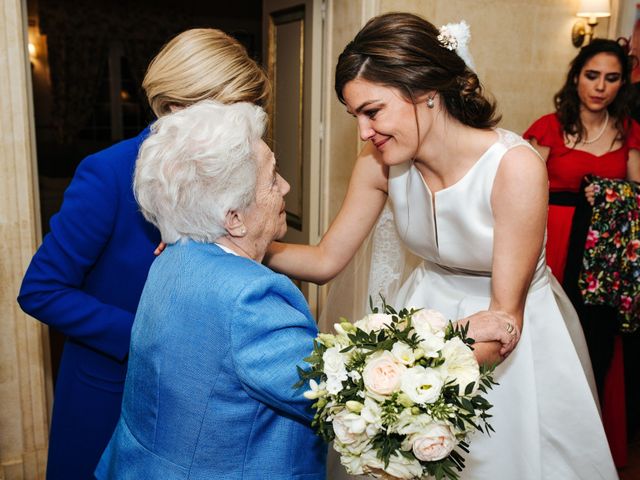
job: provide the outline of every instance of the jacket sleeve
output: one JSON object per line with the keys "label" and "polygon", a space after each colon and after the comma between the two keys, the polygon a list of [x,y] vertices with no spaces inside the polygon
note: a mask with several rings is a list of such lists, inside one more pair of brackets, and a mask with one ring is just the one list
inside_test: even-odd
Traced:
{"label": "jacket sleeve", "polygon": [[[118,191],[117,174],[102,156],[89,156],[80,164],[69,187],[66,191],[61,209],[51,220],[51,230],[34,256],[24,277],[18,299],[21,308],[28,314],[60,331],[64,334],[120,360],[124,359],[128,352],[133,314],[120,308],[102,302],[82,290],[87,275],[108,244],[118,210]],[[122,279],[122,288],[126,288],[126,279]]]}
{"label": "jacket sleeve", "polygon": [[313,412],[310,407],[312,402],[302,396],[306,387],[294,389],[293,385],[299,381],[296,365],[309,367],[302,361],[313,351],[313,341],[318,332],[302,296],[286,277],[275,275],[262,277],[246,286],[238,297],[231,327],[231,348],[235,369],[240,380],[249,394],[257,400],[307,423],[313,419]]}

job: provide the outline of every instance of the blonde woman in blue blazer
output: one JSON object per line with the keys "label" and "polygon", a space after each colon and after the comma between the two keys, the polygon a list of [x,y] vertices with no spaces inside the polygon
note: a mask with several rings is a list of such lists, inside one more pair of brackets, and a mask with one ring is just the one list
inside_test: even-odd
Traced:
{"label": "blonde woman in blue blazer", "polygon": [[292,388],[298,380],[296,366],[311,352],[317,329],[303,296],[287,277],[273,272],[260,263],[269,244],[286,233],[285,196],[290,186],[277,172],[275,158],[262,139],[266,114],[258,107],[245,103],[227,106],[206,101],[160,119],[142,146],[136,166],[134,190],[144,216],[159,228],[163,241],[169,245],[150,269],[133,326],[129,362],[121,416],[115,432],[96,470],[97,479],[171,479],[324,480],[326,448],[310,427],[313,414],[302,390]]}
{"label": "blonde woman in blue blazer", "polygon": [[[148,127],[139,135],[88,157],[80,164],[65,195],[61,210],[51,219],[51,230],[34,256],[24,278],[18,300],[25,312],[63,333],[67,337],[57,376],[48,454],[47,480],[83,480],[92,478],[99,459],[115,428],[120,412],[132,323],[148,271],[154,258],[153,252],[160,239],[159,231],[143,218],[135,201],[132,186],[134,166],[140,145],[148,134]],[[269,82],[259,66],[249,57],[243,46],[220,30],[204,28],[187,30],[174,38],[159,52],[148,68],[143,84],[150,105],[158,117],[206,98],[228,103],[243,101],[259,103],[269,94]]]}

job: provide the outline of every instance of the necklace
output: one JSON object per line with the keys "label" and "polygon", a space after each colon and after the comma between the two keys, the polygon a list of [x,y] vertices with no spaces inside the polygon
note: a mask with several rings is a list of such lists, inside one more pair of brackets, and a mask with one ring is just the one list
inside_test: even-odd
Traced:
{"label": "necklace", "polygon": [[600,139],[604,133],[608,125],[609,117],[608,110],[605,110],[605,120],[598,134],[593,139],[589,140],[581,140],[581,143],[586,145],[594,143]]}

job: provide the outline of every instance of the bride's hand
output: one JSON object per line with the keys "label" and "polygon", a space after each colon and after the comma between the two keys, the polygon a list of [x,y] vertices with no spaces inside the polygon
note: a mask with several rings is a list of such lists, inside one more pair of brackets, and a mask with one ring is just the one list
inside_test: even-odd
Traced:
{"label": "bride's hand", "polygon": [[507,357],[516,346],[520,338],[520,331],[515,317],[503,311],[481,311],[458,321],[459,324],[463,324],[468,323],[469,327],[466,335],[478,342],[482,342],[497,341],[501,343],[500,356]]}
{"label": "bride's hand", "polygon": [[154,255],[157,256],[158,256],[163,252],[167,245],[165,242],[160,242],[159,244],[154,251]]}

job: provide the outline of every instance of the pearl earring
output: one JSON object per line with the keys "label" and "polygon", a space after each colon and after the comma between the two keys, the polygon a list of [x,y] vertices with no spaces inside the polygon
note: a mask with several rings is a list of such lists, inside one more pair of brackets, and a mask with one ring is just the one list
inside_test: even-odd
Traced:
{"label": "pearl earring", "polygon": [[431,109],[434,108],[435,105],[433,97],[429,97],[426,102],[427,107]]}
{"label": "pearl earring", "polygon": [[240,233],[241,233],[242,236],[246,235],[247,231],[246,228],[242,228]]}

